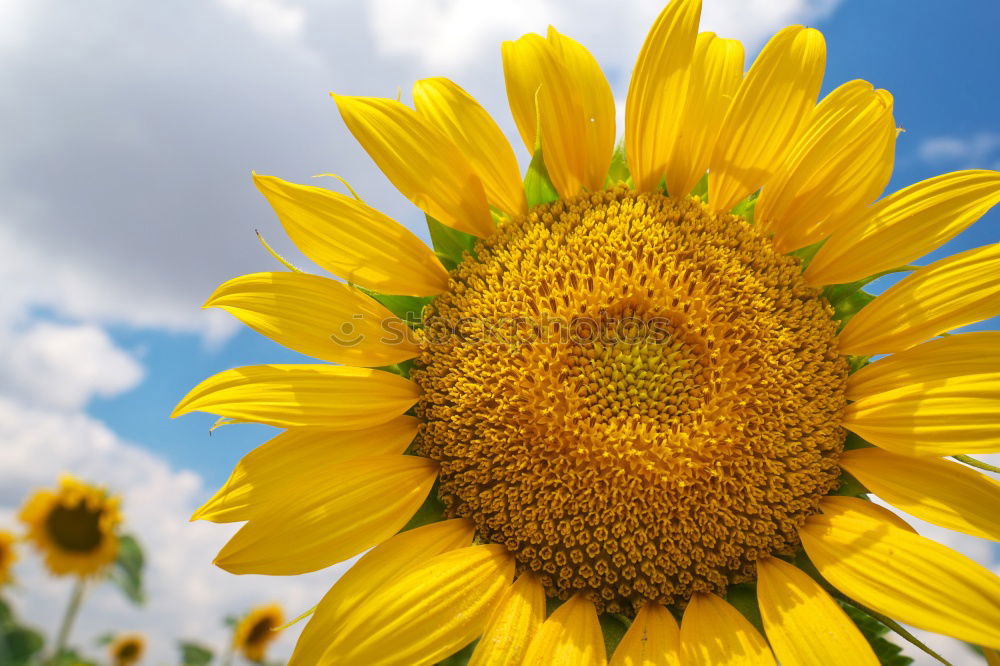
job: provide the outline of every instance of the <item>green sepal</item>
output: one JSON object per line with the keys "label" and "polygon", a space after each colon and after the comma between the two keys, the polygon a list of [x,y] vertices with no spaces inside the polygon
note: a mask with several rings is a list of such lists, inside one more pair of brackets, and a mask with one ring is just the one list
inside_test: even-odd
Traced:
{"label": "green sepal", "polygon": [[465,253],[474,254],[474,248],[476,240],[475,236],[447,226],[428,215],[425,215],[434,251],[447,270],[454,270],[463,260]]}
{"label": "green sepal", "polygon": [[633,185],[623,141],[617,144],[613,153],[610,165],[605,181],[605,188],[611,188],[620,183],[625,183],[630,189]]}
{"label": "green sepal", "polygon": [[888,640],[885,636],[889,631],[887,627],[870,616],[848,604],[841,602],[841,607],[858,628],[869,644],[882,666],[906,666],[913,663],[913,659],[902,654],[902,648]]}
{"label": "green sepal", "polygon": [[914,270],[916,266],[904,266],[880,272],[854,282],[832,285],[828,285],[823,288],[823,295],[835,310],[834,318],[840,322],[840,331],[851,318],[864,307],[874,300],[875,296],[863,290],[865,286],[877,279],[886,275]]}
{"label": "green sepal", "polygon": [[[733,207],[731,214],[743,217],[749,224],[753,224],[756,205],[760,190],[758,190],[750,195]],[[707,175],[706,177],[706,193],[707,191]]]}
{"label": "green sepal", "polygon": [[422,315],[424,307],[432,301],[434,297],[419,297],[399,295],[387,295],[353,284],[353,287],[366,294],[378,302],[412,328],[419,328],[422,323]]}
{"label": "green sepal", "polygon": [[108,579],[119,588],[130,601],[137,605],[144,603],[143,581],[142,576],[145,560],[142,549],[136,539],[130,535],[121,535],[119,539],[118,553],[115,561],[108,572]]}
{"label": "green sepal", "polygon": [[708,182],[708,176],[707,171],[701,178],[689,194],[692,197],[699,197],[703,203],[707,203],[709,201]]}
{"label": "green sepal", "polygon": [[841,474],[838,480],[839,486],[836,491],[832,492],[833,495],[854,497],[863,498],[869,493],[868,489],[862,484],[846,470],[842,470]]}
{"label": "green sepal", "polygon": [[479,639],[477,639],[452,655],[436,663],[436,666],[466,666],[471,658]]}
{"label": "green sepal", "polygon": [[800,267],[802,272],[806,270],[813,259],[827,239],[824,239],[810,245],[802,247],[788,253],[788,255],[799,259],[801,263]]}
{"label": "green sepal", "polygon": [[412,369],[414,359],[410,359],[388,366],[381,366],[374,369],[381,370],[395,374],[408,379],[410,378],[410,373]]}
{"label": "green sepal", "polygon": [[757,593],[755,585],[747,583],[730,585],[726,593],[726,600],[744,616],[757,630],[763,633],[764,629],[757,599]]}
{"label": "green sepal", "polygon": [[214,654],[212,650],[202,645],[188,641],[180,641],[178,645],[181,655],[181,662],[183,666],[209,666],[214,658]]}
{"label": "green sepal", "polygon": [[445,507],[438,494],[438,483],[436,480],[428,496],[406,525],[399,531],[403,532],[436,522],[443,520]]}
{"label": "green sepal", "polygon": [[630,620],[622,614],[602,613],[599,617],[599,622],[602,630],[607,658],[610,660],[615,651],[631,624]]}
{"label": "green sepal", "polygon": [[524,181],[524,186],[528,207],[554,202],[560,198],[550,179],[542,157],[542,152],[539,147],[535,152],[529,165]]}

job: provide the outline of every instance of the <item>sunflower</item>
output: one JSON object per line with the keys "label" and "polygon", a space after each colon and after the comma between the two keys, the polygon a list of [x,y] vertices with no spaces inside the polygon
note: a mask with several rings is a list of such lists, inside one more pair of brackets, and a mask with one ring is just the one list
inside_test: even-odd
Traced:
{"label": "sunflower", "polygon": [[17,553],[14,545],[17,539],[13,533],[5,530],[0,530],[0,586],[13,580],[12,568],[17,559]]}
{"label": "sunflower", "polygon": [[116,637],[109,647],[109,654],[112,666],[131,666],[139,662],[142,658],[145,651],[145,639],[143,635],[138,633],[124,634]]}
{"label": "sunflower", "polygon": [[263,660],[268,645],[276,639],[284,622],[284,616],[281,608],[277,603],[255,607],[242,619],[236,625],[233,640],[233,648],[249,660],[258,662]]}
{"label": "sunflower", "polygon": [[[977,248],[917,268],[908,264],[955,236],[1000,200],[1000,173],[969,170],[938,176],[879,198],[891,175],[897,131],[890,94],[858,79],[836,87],[817,104],[826,58],[822,33],[802,26],[785,27],[768,42],[745,75],[741,44],[699,31],[700,1],[673,0],[658,17],[642,48],[627,92],[623,144],[615,148],[615,102],[597,62],[581,45],[553,29],[502,45],[507,94],[519,133],[533,159],[523,179],[513,150],[487,112],[458,85],[444,79],[421,80],[413,88],[415,110],[393,99],[333,96],[347,127],[391,182],[426,215],[436,252],[356,196],[255,175],[255,182],[302,253],[348,283],[290,270],[246,275],[223,284],[207,301],[289,348],[330,363],[251,366],[225,371],[200,383],[178,404],[175,415],[197,410],[286,429],[248,455],[194,518],[245,523],[215,560],[229,572],[292,575],[317,570],[369,550],[321,600],[297,645],[292,664],[431,664],[465,648],[472,664],[605,664],[608,643],[613,664],[877,664],[874,652],[849,614],[902,623],[992,648],[1000,646],[1000,579],[975,562],[919,535],[897,515],[869,500],[871,494],[922,520],[983,538],[1000,538],[1000,485],[951,456],[1000,451],[1000,332],[944,333],[1000,313],[1000,245]],[[909,273],[875,299],[862,289],[875,275]]]}
{"label": "sunflower", "polygon": [[30,496],[20,511],[20,517],[28,529],[27,538],[43,556],[49,571],[55,575],[96,576],[115,560],[118,550],[117,528],[121,521],[119,497],[108,494],[103,488],[86,484],[68,475],[63,475],[56,490],[42,489]]}

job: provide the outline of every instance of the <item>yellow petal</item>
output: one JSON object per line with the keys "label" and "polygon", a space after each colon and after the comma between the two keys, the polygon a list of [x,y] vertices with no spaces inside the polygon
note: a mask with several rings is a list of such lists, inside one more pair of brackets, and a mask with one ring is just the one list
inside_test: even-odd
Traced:
{"label": "yellow petal", "polygon": [[520,665],[530,640],[545,619],[545,596],[543,587],[532,574],[525,572],[507,590],[491,616],[469,662],[469,666],[497,666]]}
{"label": "yellow petal", "polygon": [[679,630],[676,622],[670,612],[658,604],[648,604],[639,610],[633,622],[617,647],[609,666],[680,666],[679,654],[680,644]]}
{"label": "yellow petal", "polygon": [[983,651],[988,666],[1000,666],[1000,654],[996,651],[986,648]]}
{"label": "yellow petal", "polygon": [[352,612],[378,591],[389,585],[405,572],[442,553],[469,546],[474,535],[474,526],[466,519],[454,519],[430,524],[395,535],[367,553],[340,577],[318,605],[299,638],[288,666],[315,666],[329,646],[329,638],[341,632],[344,625],[350,618]]}
{"label": "yellow petal", "polygon": [[766,558],[757,563],[758,576],[757,587],[760,610],[768,640],[779,662],[784,666],[812,666],[818,664],[835,663],[878,666],[880,662],[857,627],[819,584],[795,566],[775,558]]}
{"label": "yellow petal", "polygon": [[446,78],[428,78],[414,84],[413,94],[416,111],[454,142],[466,157],[483,184],[488,201],[510,216],[520,215],[528,211],[519,167],[513,150],[500,129],[487,111],[461,87]]}
{"label": "yellow petal", "polygon": [[542,624],[529,645],[522,666],[602,666],[607,663],[603,635],[593,603],[580,594],[576,594],[564,603]]}
{"label": "yellow petal", "polygon": [[799,533],[806,552],[824,578],[848,596],[880,613],[906,624],[990,647],[1000,647],[1000,579],[977,563],[933,541],[853,511],[835,511],[821,505],[825,513],[810,517]]}
{"label": "yellow petal", "polygon": [[[559,33],[550,25],[547,34],[547,40],[551,48],[564,65],[570,84],[578,96],[583,115],[580,119],[586,143],[586,157],[579,179],[588,190],[597,191],[602,190],[614,149],[616,127],[614,98],[610,86],[597,61],[586,48],[576,41]],[[545,117],[542,126],[547,126]]]}
{"label": "yellow petal", "polygon": [[706,32],[698,35],[691,66],[691,79],[681,123],[683,131],[677,138],[676,149],[666,166],[665,182],[668,192],[685,197],[704,175],[709,163],[724,116],[743,78],[744,53],[743,46],[738,40],[717,38],[714,33]]}
{"label": "yellow petal", "polygon": [[[520,129],[535,124],[538,134],[522,129],[522,137],[539,141],[547,170],[554,186],[561,196],[568,197],[578,194],[587,183],[588,169],[588,152],[586,119],[581,93],[574,88],[567,65],[552,43],[534,33],[528,33],[514,42],[504,42],[503,47],[504,68],[511,108]],[[534,153],[534,145],[528,150]]]}
{"label": "yellow petal", "polygon": [[271,204],[289,236],[303,254],[323,268],[353,283],[384,293],[417,296],[431,296],[448,290],[448,274],[431,249],[403,226],[355,199],[323,188],[293,184],[274,177],[254,175],[254,182]]}
{"label": "yellow petal", "polygon": [[935,458],[918,458],[896,454],[875,448],[846,451],[839,463],[871,491],[893,506],[925,521],[974,536],[1000,541],[1000,484],[984,475],[964,465]]}
{"label": "yellow petal", "polygon": [[727,211],[766,182],[777,170],[802,130],[818,95],[825,65],[825,40],[818,30],[791,25],[777,33],[764,47],[741,84],[723,122],[715,147],[709,170],[709,203],[714,210]]}
{"label": "yellow petal", "polygon": [[241,574],[295,575],[318,570],[349,558],[387,539],[405,525],[426,498],[437,475],[438,465],[431,460],[415,456],[389,455],[352,459],[326,469],[318,469],[314,477],[300,486],[297,494],[287,495],[284,502],[263,516],[251,518],[218,553],[215,564],[230,573]]}
{"label": "yellow petal", "polygon": [[696,593],[690,599],[682,620],[680,635],[682,662],[686,666],[775,666],[773,656],[764,639],[747,619],[727,602],[714,594]]}
{"label": "yellow petal", "polygon": [[1000,332],[991,331],[958,334],[930,340],[910,349],[884,357],[863,367],[848,378],[846,398],[853,400],[914,384],[925,384],[948,379],[956,376],[1000,372]]}
{"label": "yellow petal", "polygon": [[1000,313],[1000,243],[972,249],[937,261],[908,276],[884,292],[852,318],[839,334],[839,349],[842,354],[875,355],[903,350],[946,331],[983,320]]}
{"label": "yellow petal", "polygon": [[420,353],[409,326],[375,300],[348,285],[330,279],[304,273],[282,272],[268,272],[245,275],[223,283],[208,300],[204,307],[218,307],[228,312],[254,330],[295,351],[323,360],[357,366],[380,366],[391,365],[414,357]]}
{"label": "yellow petal", "polygon": [[175,417],[194,411],[202,411],[230,418],[262,423],[279,427],[318,426],[349,430],[379,425],[403,413],[419,399],[419,388],[409,380],[385,371],[318,364],[245,366],[224,371],[206,379],[192,389],[175,408],[171,416]]}
{"label": "yellow petal", "polygon": [[215,522],[241,521],[264,516],[281,505],[288,497],[299,493],[299,489],[316,480],[319,471],[355,458],[403,453],[416,434],[419,422],[415,417],[403,415],[383,424],[364,429],[347,431],[324,428],[293,428],[282,433],[247,454],[237,465],[226,483],[192,516],[192,520],[200,519]]}
{"label": "yellow petal", "polygon": [[892,110],[892,98],[885,90],[875,90],[867,81],[855,80],[841,85],[820,102],[810,114],[805,129],[774,176],[765,184],[757,201],[754,219],[764,230],[773,232],[775,245],[783,253],[820,241],[842,225],[844,218],[852,222],[884,189],[892,173],[896,131]]}
{"label": "yellow petal", "polygon": [[840,222],[832,235],[815,256],[805,272],[805,278],[810,284],[819,285],[851,282],[882,271],[902,266],[934,250],[969,226],[1000,201],[1000,171],[971,170],[949,173],[917,183],[886,197],[861,214]]}
{"label": "yellow petal", "polygon": [[866,499],[846,496],[830,495],[823,499],[823,509],[838,512],[848,511],[862,514],[874,520],[886,522],[912,533],[916,534],[916,530],[897,514],[885,508]]}
{"label": "yellow petal", "polygon": [[845,407],[843,425],[871,443],[894,452],[907,455],[949,455],[1000,452],[1000,372],[960,376],[925,384],[916,384],[861,398]]}
{"label": "yellow petal", "polygon": [[377,165],[400,192],[422,211],[444,224],[459,230],[482,237],[490,236],[495,230],[483,185],[470,162],[454,142],[422,116],[396,100],[333,95],[347,127]]}
{"label": "yellow petal", "polygon": [[319,664],[343,666],[411,666],[415,664],[432,664],[462,648],[480,634],[489,616],[513,577],[515,563],[502,545],[480,545],[449,551],[411,568],[373,593],[351,613],[340,632],[326,638],[331,642]]}
{"label": "yellow petal", "polygon": [[634,67],[627,94],[625,128],[625,147],[635,188],[640,191],[650,191],[657,188],[677,149],[678,139],[683,129],[684,109],[690,83],[692,62],[701,10],[701,0],[672,0],[661,13],[648,33]]}

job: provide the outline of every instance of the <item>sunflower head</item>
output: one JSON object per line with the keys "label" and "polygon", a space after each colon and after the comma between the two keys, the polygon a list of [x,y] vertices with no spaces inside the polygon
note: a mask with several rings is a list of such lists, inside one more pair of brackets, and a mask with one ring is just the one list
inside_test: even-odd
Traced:
{"label": "sunflower head", "polygon": [[13,581],[13,566],[17,559],[17,553],[15,549],[16,536],[12,532],[4,530],[0,530],[0,585]]}
{"label": "sunflower head", "polygon": [[249,613],[238,622],[234,635],[234,648],[248,660],[258,662],[263,660],[268,646],[280,635],[280,628],[284,623],[284,615],[280,606],[276,604],[269,604],[253,608]]}
{"label": "sunflower head", "polygon": [[49,571],[55,575],[70,575],[85,577],[98,575],[115,560],[118,552],[118,538],[117,529],[122,519],[119,511],[120,499],[107,493],[105,489],[87,484],[65,474],[60,480],[58,489],[39,489],[30,496],[21,509],[20,517],[28,529],[27,538],[42,555]]}
{"label": "sunflower head", "polygon": [[[637,59],[625,100],[624,137],[616,143],[616,102],[599,64],[582,45],[552,29],[503,44],[501,53],[510,109],[530,160],[525,174],[501,129],[464,89],[443,78],[418,81],[411,108],[399,99],[333,96],[348,129],[398,190],[426,215],[434,249],[356,196],[256,175],[254,180],[303,254],[344,282],[295,270],[239,276],[219,287],[208,302],[289,348],[330,363],[252,366],[225,371],[200,383],[179,403],[174,415],[196,410],[287,429],[248,455],[195,517],[222,522],[246,521],[215,561],[231,573],[296,574],[317,570],[367,551],[316,607],[291,663],[435,663],[478,639],[470,664],[606,664],[603,627],[629,626],[611,663],[877,664],[855,617],[888,618],[991,647],[1000,646],[1000,578],[922,536],[869,494],[937,525],[993,539],[1000,537],[1000,485],[946,456],[1000,451],[1000,332],[937,336],[1000,313],[1000,246],[979,247],[915,270],[909,263],[941,246],[1000,200],[1000,172],[969,170],[932,178],[879,199],[892,174],[896,136],[892,95],[860,79],[842,83],[821,99],[826,43],[818,30],[792,25],[775,34],[745,73],[743,46],[699,29],[700,0],[672,0],[656,20]],[[862,289],[877,276],[913,272],[877,298]]]}
{"label": "sunflower head", "polygon": [[144,636],[139,633],[117,635],[109,647],[109,655],[110,661],[113,666],[131,666],[139,662],[142,658],[144,654],[146,645]]}

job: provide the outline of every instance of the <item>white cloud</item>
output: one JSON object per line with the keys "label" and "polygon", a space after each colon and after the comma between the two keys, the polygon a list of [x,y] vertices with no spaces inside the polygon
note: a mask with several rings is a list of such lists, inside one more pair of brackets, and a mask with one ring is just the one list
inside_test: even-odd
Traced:
{"label": "white cloud", "polygon": [[110,397],[133,388],[143,379],[143,369],[131,355],[118,348],[104,330],[92,324],[66,325],[47,322],[36,322],[24,330],[11,332],[11,336],[5,340],[0,336],[0,392],[19,397],[25,402],[69,409],[83,408],[92,396]]}
{"label": "white cloud", "polygon": [[279,0],[219,0],[223,6],[244,17],[252,27],[261,33],[275,38],[295,40],[301,38],[306,19],[306,11],[304,7],[283,2]]}
{"label": "white cloud", "polygon": [[[95,588],[87,599],[72,642],[88,653],[97,654],[93,639],[107,632],[139,630],[151,639],[149,663],[168,662],[176,658],[175,638],[196,640],[220,649],[228,638],[221,621],[226,615],[240,614],[255,604],[277,600],[291,618],[316,604],[343,566],[295,578],[232,576],[212,566],[211,559],[234,529],[228,526],[188,522],[188,517],[208,493],[197,474],[173,469],[159,457],[123,441],[102,424],[82,414],[34,408],[6,399],[0,399],[0,510],[0,527],[13,527],[17,506],[32,488],[54,485],[58,472],[66,471],[101,484],[122,495],[126,530],[137,535],[145,550],[148,603],[139,609],[127,602],[118,590],[107,584]],[[12,594],[19,615],[51,636],[69,594],[69,580],[49,578],[32,554],[25,553],[15,572],[19,582]],[[300,627],[288,631],[274,651],[274,657],[288,656]]]}
{"label": "white cloud", "polygon": [[918,155],[923,161],[934,164],[941,164],[953,169],[974,168],[985,168],[1000,169],[1000,133],[990,132],[981,132],[967,136],[942,136],[929,138],[922,142],[918,149]]}

